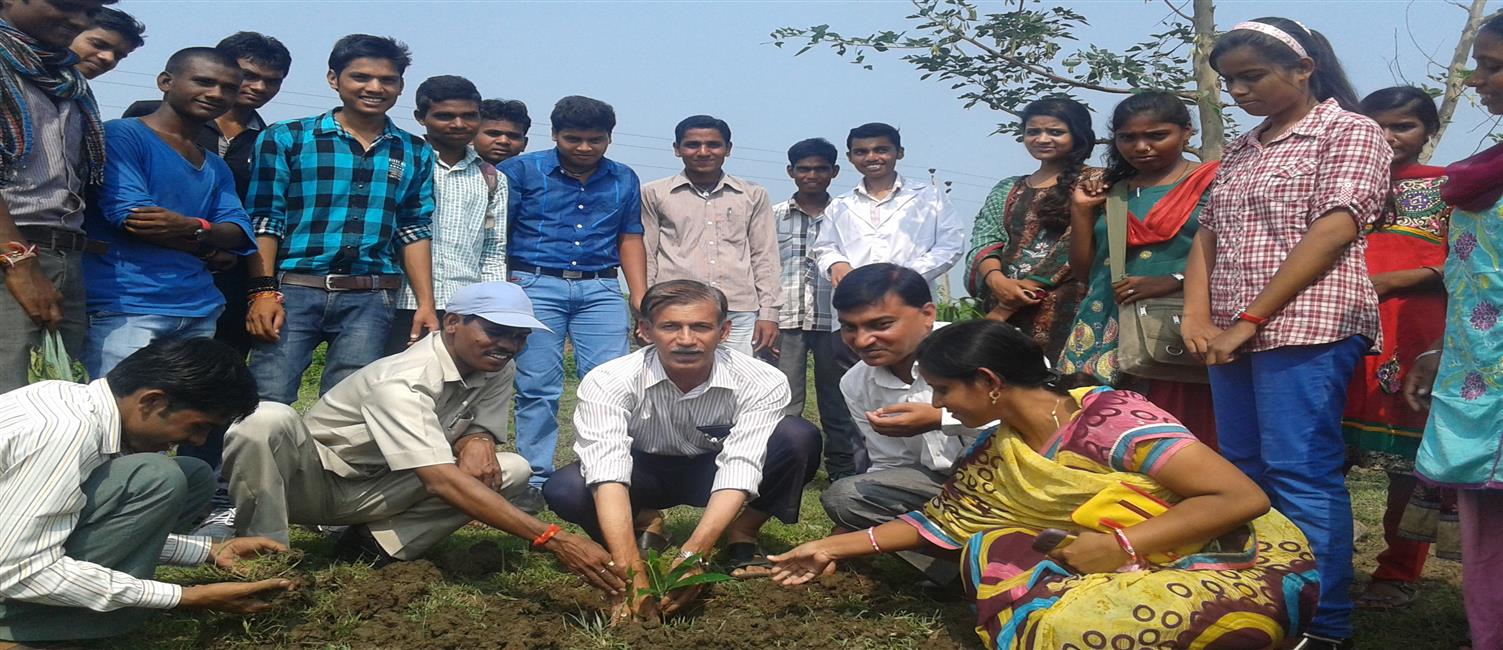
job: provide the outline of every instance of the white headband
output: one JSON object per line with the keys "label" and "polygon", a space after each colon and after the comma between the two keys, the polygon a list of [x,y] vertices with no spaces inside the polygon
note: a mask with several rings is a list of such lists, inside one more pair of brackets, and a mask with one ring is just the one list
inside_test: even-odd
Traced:
{"label": "white headband", "polygon": [[1254,31],[1275,38],[1287,46],[1301,58],[1309,58],[1308,54],[1298,41],[1288,33],[1270,24],[1253,21],[1246,21],[1235,24],[1229,31],[1245,30]]}

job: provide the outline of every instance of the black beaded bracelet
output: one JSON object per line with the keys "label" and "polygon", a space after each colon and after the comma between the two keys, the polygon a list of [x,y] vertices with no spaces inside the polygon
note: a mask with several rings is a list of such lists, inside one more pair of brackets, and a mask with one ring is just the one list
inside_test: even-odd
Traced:
{"label": "black beaded bracelet", "polygon": [[274,292],[280,290],[280,282],[273,276],[268,276],[264,277],[254,277],[248,278],[246,291],[247,295],[269,291]]}

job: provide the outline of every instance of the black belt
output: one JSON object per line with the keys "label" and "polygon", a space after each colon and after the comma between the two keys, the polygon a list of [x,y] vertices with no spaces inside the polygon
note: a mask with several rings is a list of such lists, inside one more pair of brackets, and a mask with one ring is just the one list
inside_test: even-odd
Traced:
{"label": "black belt", "polygon": [[106,243],[95,240],[89,240],[84,234],[45,226],[19,226],[18,229],[28,242],[43,249],[80,251],[100,255],[107,253],[109,247]]}
{"label": "black belt", "polygon": [[518,272],[527,273],[532,273],[570,279],[618,278],[618,270],[614,267],[596,271],[561,270],[536,267],[518,263],[511,263],[511,269]]}
{"label": "black belt", "polygon": [[400,288],[401,278],[396,275],[330,275],[324,276],[289,273],[283,273],[280,280],[280,284],[323,289],[327,291],[369,291],[381,289],[394,290]]}

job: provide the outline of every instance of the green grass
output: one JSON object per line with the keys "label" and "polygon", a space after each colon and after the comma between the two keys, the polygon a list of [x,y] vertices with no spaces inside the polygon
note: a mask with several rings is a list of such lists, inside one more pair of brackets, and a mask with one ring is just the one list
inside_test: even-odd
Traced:
{"label": "green grass", "polygon": [[[188,649],[210,646],[246,648],[291,647],[274,645],[284,631],[301,620],[330,621],[331,638],[346,638],[361,621],[343,611],[333,590],[319,589],[301,611],[277,611],[244,618],[192,612],[168,612],[153,619],[143,630],[128,637],[101,643],[93,647],[126,650]],[[492,530],[464,527],[431,553],[441,562],[446,554],[460,553],[477,542],[490,541],[500,546],[517,565],[474,582],[441,582],[432,586],[429,594],[402,613],[416,621],[444,610],[460,609],[472,613],[477,625],[486,626],[484,595],[578,589],[578,579],[561,571],[548,555],[526,552],[526,542]],[[1359,648],[1455,648],[1465,637],[1466,623],[1460,600],[1458,564],[1432,558],[1427,565],[1419,599],[1409,609],[1384,613],[1359,612],[1356,616]],[[1372,532],[1357,543],[1358,590],[1364,583],[1382,546],[1380,521],[1387,479],[1381,472],[1356,470],[1349,479],[1357,519]],[[942,629],[968,629],[970,620],[942,620],[920,604],[921,592],[912,589],[913,611],[875,614],[861,598],[812,598],[807,606],[834,611],[854,619],[877,617],[884,622],[914,630],[918,639],[940,634]],[[819,493],[827,484],[822,472],[804,493],[800,522],[788,526],[774,519],[763,529],[762,542],[772,553],[827,534],[830,523],[819,504]],[[292,546],[304,552],[303,567],[312,570],[319,585],[353,584],[371,578],[368,567],[330,564],[327,557],[330,540],[296,529]],[[566,612],[571,636],[566,647],[611,650],[630,648],[595,611]],[[560,435],[557,462],[560,466],[576,460],[572,450],[575,380],[568,378],[560,408]],[[911,586],[919,577],[896,559],[885,557],[864,564],[862,570],[885,584]],[[202,568],[162,568],[159,578],[186,584],[223,580],[222,574]],[[692,532],[700,510],[684,507],[667,513],[667,528],[675,539],[685,539]],[[316,370],[322,368],[323,354],[321,348],[304,383],[298,407],[305,410],[317,394]],[[717,586],[718,592],[733,598],[746,588],[734,582]],[[818,424],[811,389],[804,417]],[[894,640],[890,645],[858,647],[917,648],[911,640]],[[342,648],[351,646],[315,645],[298,647]],[[696,620],[668,625],[700,625]],[[547,512],[544,519],[559,521]],[[566,376],[574,371],[569,361]]]}

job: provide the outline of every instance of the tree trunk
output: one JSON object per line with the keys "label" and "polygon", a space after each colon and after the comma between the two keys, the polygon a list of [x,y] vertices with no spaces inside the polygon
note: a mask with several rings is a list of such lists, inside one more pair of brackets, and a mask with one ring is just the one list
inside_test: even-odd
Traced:
{"label": "tree trunk", "polygon": [[1464,75],[1468,56],[1481,24],[1486,17],[1485,5],[1487,0],[1472,0],[1468,14],[1468,18],[1462,31],[1446,73],[1445,86],[1441,105],[1439,110],[1440,128],[1426,144],[1418,158],[1418,163],[1427,164],[1433,154],[1434,149],[1450,122],[1464,88]]}
{"label": "tree trunk", "polygon": [[[1224,124],[1220,99],[1219,77],[1210,64],[1209,58],[1216,37],[1213,5],[1212,0],[1194,0],[1193,11],[1194,50],[1192,60],[1201,130],[1201,143],[1198,156],[1203,160],[1215,160],[1221,157],[1224,141]],[[1486,0],[1474,0],[1479,3]]]}

